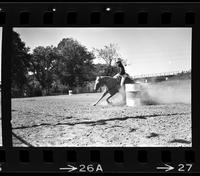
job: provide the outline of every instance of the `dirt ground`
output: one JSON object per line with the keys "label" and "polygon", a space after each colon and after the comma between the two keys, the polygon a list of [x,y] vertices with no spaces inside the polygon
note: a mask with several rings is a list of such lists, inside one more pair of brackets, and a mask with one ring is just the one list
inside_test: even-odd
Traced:
{"label": "dirt ground", "polygon": [[98,106],[91,106],[99,97],[101,93],[93,93],[89,94],[76,94],[71,96],[67,95],[42,97],[12,99],[12,116],[13,138],[13,146],[55,147],[136,147],[192,147],[191,120],[191,103],[173,103],[148,105],[144,105],[136,107],[129,107],[119,104],[119,102],[121,95],[119,94],[112,99],[114,105],[107,105],[104,100]]}

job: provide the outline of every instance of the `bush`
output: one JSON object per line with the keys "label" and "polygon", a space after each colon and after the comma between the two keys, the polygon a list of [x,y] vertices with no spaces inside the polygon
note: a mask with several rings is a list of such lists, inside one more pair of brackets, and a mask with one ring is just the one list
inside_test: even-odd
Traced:
{"label": "bush", "polygon": [[23,95],[21,90],[17,88],[11,88],[11,97],[14,98],[18,98],[23,97]]}
{"label": "bush", "polygon": [[33,91],[33,96],[42,96],[43,94],[42,95],[42,90],[39,88],[35,88]]}
{"label": "bush", "polygon": [[53,84],[51,89],[50,90],[51,93],[54,94],[63,94],[68,93],[69,89],[69,86],[65,85],[62,84],[58,82],[59,83],[55,83]]}

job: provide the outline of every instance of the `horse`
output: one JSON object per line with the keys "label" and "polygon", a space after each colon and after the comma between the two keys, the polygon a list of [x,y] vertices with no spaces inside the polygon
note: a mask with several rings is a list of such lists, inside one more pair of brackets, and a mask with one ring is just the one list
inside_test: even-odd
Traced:
{"label": "horse", "polygon": [[98,100],[97,102],[92,105],[95,106],[99,103],[99,101],[105,96],[109,93],[110,95],[106,100],[108,104],[112,103],[108,100],[113,96],[118,92],[119,92],[120,85],[120,81],[119,78],[116,78],[108,76],[97,76],[96,80],[95,81],[94,90],[97,91],[100,87],[105,86],[106,88],[102,95]]}

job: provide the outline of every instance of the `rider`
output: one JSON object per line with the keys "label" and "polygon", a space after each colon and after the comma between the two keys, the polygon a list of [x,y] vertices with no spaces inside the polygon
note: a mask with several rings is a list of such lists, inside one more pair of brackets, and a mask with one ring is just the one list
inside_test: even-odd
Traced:
{"label": "rider", "polygon": [[127,76],[128,76],[125,71],[125,69],[121,61],[121,58],[118,58],[117,63],[116,61],[117,66],[119,69],[119,73],[117,73],[114,77],[114,78],[121,77],[121,84],[120,82],[121,87],[124,87],[124,83]]}

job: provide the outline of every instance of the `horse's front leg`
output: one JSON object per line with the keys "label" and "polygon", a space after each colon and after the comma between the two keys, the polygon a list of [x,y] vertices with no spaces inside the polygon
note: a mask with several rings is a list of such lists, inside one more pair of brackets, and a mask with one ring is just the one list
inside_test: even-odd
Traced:
{"label": "horse's front leg", "polygon": [[107,89],[102,95],[97,102],[92,105],[95,106],[96,106],[99,101],[108,93]]}

